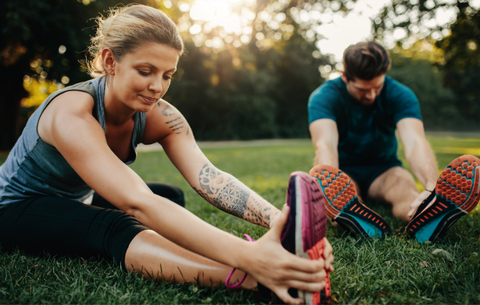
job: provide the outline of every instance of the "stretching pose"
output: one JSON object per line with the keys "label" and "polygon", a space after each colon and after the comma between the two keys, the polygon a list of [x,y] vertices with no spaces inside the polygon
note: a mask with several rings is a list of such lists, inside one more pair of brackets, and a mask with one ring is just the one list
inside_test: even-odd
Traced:
{"label": "stretching pose", "polygon": [[[90,48],[94,58],[90,64],[91,75],[98,78],[66,88],[52,94],[30,118],[21,136],[0,170],[0,243],[4,251],[16,247],[28,251],[71,252],[86,256],[97,255],[113,259],[127,270],[133,270],[147,277],[218,285],[226,279],[233,267],[244,271],[234,273],[231,283],[240,282],[245,272],[249,275],[240,285],[251,290],[260,282],[287,303],[301,303],[302,299],[293,297],[286,291],[290,288],[310,292],[319,292],[325,285],[326,270],[331,272],[333,259],[331,246],[326,242],[323,258],[312,260],[299,257],[282,248],[280,237],[290,212],[287,205],[281,212],[231,175],[216,168],[199,149],[187,121],[177,109],[162,99],[168,88],[183,50],[183,43],[175,25],[165,14],[148,6],[134,5],[115,10],[107,19],[98,18],[99,28]],[[199,195],[219,209],[271,230],[255,242],[246,241],[218,229],[201,220],[183,207],[183,192],[176,187],[162,184],[148,185],[126,165],[136,159],[135,146],[140,143],[149,144],[157,142],[161,144],[169,158]]]}
{"label": "stretching pose", "polygon": [[[474,209],[480,198],[480,160],[474,156],[462,156],[451,162],[439,177],[435,157],[425,136],[418,99],[410,89],[385,75],[391,64],[387,51],[376,42],[370,41],[351,46],[344,51],[344,71],[338,79],[331,80],[322,85],[311,94],[309,102],[310,130],[316,153],[315,166],[309,173],[317,179],[324,195],[328,216],[334,221],[354,232],[371,236],[381,236],[392,231],[384,218],[360,202],[357,190],[363,199],[373,199],[391,204],[393,216],[410,221],[406,230],[409,236],[420,242],[434,240],[444,234],[457,219]],[[406,158],[412,171],[424,188],[423,192],[419,192],[412,176],[402,165],[397,156],[396,130],[403,145]]]}
{"label": "stretching pose", "polygon": [[[351,191],[359,192],[360,198],[378,200],[391,205],[393,216],[409,221],[419,205],[434,190],[438,175],[435,157],[425,136],[418,99],[408,87],[386,76],[391,64],[388,52],[380,45],[372,40],[351,46],[345,50],[343,60],[345,70],[339,78],[324,83],[311,94],[308,106],[310,130],[315,151],[315,165],[327,165],[331,167],[322,170],[333,175],[340,169],[352,179],[355,185]],[[332,209],[331,217],[337,222],[358,233],[381,236],[385,233],[390,232],[390,228],[383,218],[365,206],[358,208],[361,203],[345,206],[338,202]],[[403,145],[406,158],[413,173],[421,183],[425,191],[419,192],[412,176],[402,165],[397,156],[397,143],[396,132]],[[325,188],[329,188],[329,184],[323,183]]]}

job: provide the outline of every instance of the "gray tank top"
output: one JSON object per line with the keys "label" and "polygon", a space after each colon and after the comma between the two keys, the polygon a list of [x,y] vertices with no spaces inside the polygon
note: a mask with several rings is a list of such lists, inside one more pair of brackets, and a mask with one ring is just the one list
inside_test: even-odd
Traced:
{"label": "gray tank top", "polygon": [[[72,91],[81,91],[89,93],[96,102],[93,113],[105,132],[104,90],[105,86],[105,78],[102,77],[68,87],[51,94],[33,114],[29,119],[21,135],[4,163],[0,168],[0,208],[6,205],[33,197],[46,196],[57,196],[82,202],[94,192],[77,174],[59,152],[56,148],[44,142],[39,136],[37,126],[43,111],[54,98],[65,92]],[[146,113],[138,112],[134,114],[134,129],[131,141],[131,147],[128,159],[125,163],[130,165],[136,158],[136,147],[143,139],[146,117]]]}

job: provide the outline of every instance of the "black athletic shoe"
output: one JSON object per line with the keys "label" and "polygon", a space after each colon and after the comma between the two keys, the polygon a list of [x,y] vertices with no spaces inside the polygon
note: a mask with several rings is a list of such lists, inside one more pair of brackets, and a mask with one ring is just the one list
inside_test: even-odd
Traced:
{"label": "black athletic shoe", "polygon": [[464,155],[451,162],[442,172],[437,182],[436,187],[428,198],[424,200],[407,226],[406,231],[409,237],[416,238],[418,242],[422,243],[428,240],[432,241],[444,234],[460,217],[467,214],[474,209],[480,198],[479,190],[480,186],[479,182],[480,176],[480,159],[474,156],[468,155]]}

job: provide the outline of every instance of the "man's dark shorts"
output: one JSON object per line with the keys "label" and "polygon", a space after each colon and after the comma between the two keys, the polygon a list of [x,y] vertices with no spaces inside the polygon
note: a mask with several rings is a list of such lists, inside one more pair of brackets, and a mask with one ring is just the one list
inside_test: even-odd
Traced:
{"label": "man's dark shorts", "polygon": [[368,195],[368,191],[370,186],[376,178],[389,169],[393,167],[398,166],[402,167],[402,161],[396,159],[389,162],[376,165],[345,166],[342,166],[339,168],[351,177],[359,188],[360,195],[365,199]]}

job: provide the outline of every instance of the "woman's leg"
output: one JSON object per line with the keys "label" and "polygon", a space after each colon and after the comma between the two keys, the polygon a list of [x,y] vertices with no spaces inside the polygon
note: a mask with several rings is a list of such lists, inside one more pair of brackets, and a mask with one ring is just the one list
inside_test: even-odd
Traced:
{"label": "woman's leg", "polygon": [[136,235],[147,228],[132,217],[120,210],[105,209],[58,197],[39,197],[8,205],[0,210],[0,244],[4,250],[10,250],[16,247],[31,253],[37,253],[45,251],[55,254],[61,254],[74,253],[85,257],[98,256],[113,259],[124,267],[124,258],[129,244]]}
{"label": "woman's leg", "polygon": [[[164,279],[176,282],[186,282],[217,286],[224,283],[233,268],[216,262],[185,249],[171,242],[152,230],[145,230],[136,235],[131,242],[125,254],[125,268],[130,271],[134,271],[146,277],[160,280]],[[181,206],[185,206],[183,191],[179,188],[175,186],[161,183],[147,183],[152,192],[160,196],[167,198]],[[116,209],[116,207],[97,194],[95,194],[91,205],[112,209]],[[245,288],[252,288],[256,287],[256,282],[252,277],[247,277],[240,287]],[[245,273],[241,271],[235,271],[229,283],[233,284],[241,280]]]}
{"label": "woman's leg", "polygon": [[[130,271],[134,271],[141,274],[146,277],[161,280],[166,280],[176,282],[180,282],[197,283],[201,285],[214,286],[218,286],[223,284],[231,271],[232,267],[219,263],[185,249],[166,239],[152,230],[147,230],[139,233],[131,242],[126,252],[125,261],[126,268]],[[240,286],[245,289],[252,289],[257,286],[257,282],[251,277],[247,276],[245,280]],[[230,285],[238,282],[244,277],[245,273],[241,271],[236,271],[230,281]]]}
{"label": "woman's leg", "polygon": [[[160,280],[164,279],[179,282],[186,282],[217,286],[225,281],[232,268],[198,255],[180,247],[139,223],[136,219],[117,209],[105,209],[58,197],[42,197],[30,199],[17,203],[8,205],[0,210],[0,244],[3,250],[11,250],[17,247],[31,253],[37,253],[45,251],[55,254],[77,254],[84,257],[99,256],[114,260],[128,270],[134,270],[144,276]],[[256,287],[256,281],[248,276],[241,287],[246,288],[252,288]],[[236,271],[229,284],[237,283],[245,274],[240,271]]]}
{"label": "woman's leg", "polygon": [[[162,183],[147,183],[147,186],[151,189],[153,193],[170,200],[176,203],[181,206],[185,207],[185,203],[184,194],[182,190],[178,187],[173,185]],[[96,193],[95,192],[92,201],[92,205],[105,208],[114,209],[119,209],[112,204]]]}

